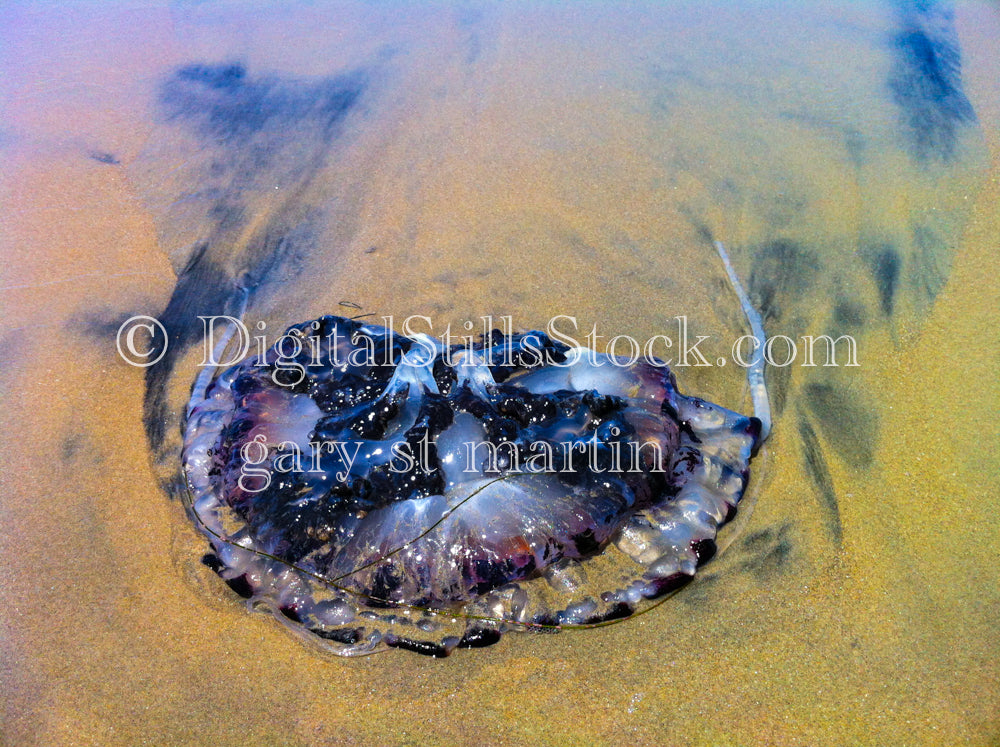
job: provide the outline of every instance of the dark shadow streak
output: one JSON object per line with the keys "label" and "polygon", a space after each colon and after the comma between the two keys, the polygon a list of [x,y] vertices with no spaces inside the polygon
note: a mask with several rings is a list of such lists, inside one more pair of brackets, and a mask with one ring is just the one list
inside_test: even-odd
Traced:
{"label": "dark shadow streak", "polygon": [[801,412],[799,412],[798,427],[805,469],[812,481],[818,495],[820,504],[824,511],[825,525],[834,540],[839,546],[842,542],[842,526],[837,498],[827,464],[823,456],[821,447],[812,428]]}
{"label": "dark shadow streak", "polygon": [[[177,363],[200,337],[203,325],[197,317],[235,313],[246,294],[269,280],[283,278],[297,258],[295,245],[308,230],[308,219],[300,204],[301,191],[321,167],[343,120],[357,104],[366,85],[360,72],[309,81],[284,79],[274,76],[250,77],[242,63],[227,64],[191,64],[178,68],[161,88],[159,100],[161,116],[169,123],[182,126],[202,140],[216,180],[228,186],[218,194],[208,214],[211,224],[208,239],[193,249],[184,267],[179,270],[177,284],[164,312],[159,316],[171,343],[162,361],[146,370],[144,423],[155,458],[161,458],[170,428],[178,425],[179,412],[172,411],[168,396],[169,381],[176,373]],[[273,188],[280,181],[290,196],[274,210],[265,227],[243,247],[232,246],[250,217],[245,208],[245,194]]]}
{"label": "dark shadow streak", "polygon": [[936,161],[947,162],[954,160],[960,126],[977,121],[974,110],[962,89],[960,51],[950,5],[929,0],[898,0],[897,7],[899,26],[892,39],[893,62],[888,82],[893,100],[899,108],[901,121],[906,134],[908,147],[914,159],[921,162]]}

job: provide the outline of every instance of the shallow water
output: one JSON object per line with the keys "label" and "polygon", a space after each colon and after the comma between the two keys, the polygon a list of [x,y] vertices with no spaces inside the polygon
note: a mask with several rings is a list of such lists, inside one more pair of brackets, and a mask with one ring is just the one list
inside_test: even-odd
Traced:
{"label": "shallow water", "polygon": [[[846,3],[807,10],[788,3],[466,6],[257,6],[211,3],[7,6],[2,45],[2,183],[0,549],[2,736],[5,743],[580,743],[990,743],[998,739],[998,401],[997,262],[1000,102],[995,47],[1000,17],[986,4],[878,3]],[[355,313],[430,316],[436,330],[507,313],[525,330],[563,313],[607,336],[677,336],[676,317],[683,315],[712,363],[745,331],[708,235],[727,243],[772,335],[853,335],[860,366],[771,368],[775,430],[756,466],[752,498],[725,539],[726,549],[690,586],[649,613],[622,624],[555,635],[509,635],[494,647],[434,660],[398,652],[347,662],[307,648],[266,615],[251,614],[199,560],[206,547],[175,498],[180,414],[200,358],[197,315],[233,312],[240,285],[251,290],[247,316],[272,330],[325,313]],[[148,373],[125,364],[115,351],[115,332],[134,313],[159,317],[176,344]],[[738,366],[677,366],[680,389],[747,412],[750,401]]]}

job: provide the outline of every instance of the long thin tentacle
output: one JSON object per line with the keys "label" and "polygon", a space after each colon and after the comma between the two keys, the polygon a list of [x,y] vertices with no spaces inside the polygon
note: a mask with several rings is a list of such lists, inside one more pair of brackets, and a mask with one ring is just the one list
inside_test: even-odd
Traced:
{"label": "long thin tentacle", "polygon": [[747,373],[755,416],[762,422],[761,440],[766,439],[771,429],[771,412],[765,380],[765,364],[764,347],[766,339],[760,314],[752,305],[732,265],[724,245],[716,240],[714,245],[723,263],[732,286],[740,302],[753,336],[757,341]]}

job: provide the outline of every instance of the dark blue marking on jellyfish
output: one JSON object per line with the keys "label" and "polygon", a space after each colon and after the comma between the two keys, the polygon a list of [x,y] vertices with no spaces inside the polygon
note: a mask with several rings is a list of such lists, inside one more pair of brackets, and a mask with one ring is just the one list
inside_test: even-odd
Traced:
{"label": "dark blue marking on jellyfish", "polygon": [[[626,361],[581,348],[568,348],[538,331],[509,335],[495,332],[472,345],[449,347],[429,336],[404,337],[387,328],[327,315],[288,329],[303,345],[279,341],[260,361],[252,355],[217,375],[207,368],[195,383],[187,411],[183,463],[190,493],[189,513],[213,545],[204,561],[254,607],[270,609],[286,626],[339,655],[362,655],[394,647],[434,656],[496,643],[505,632],[592,626],[631,617],[685,585],[715,553],[717,529],[734,516],[749,479],[750,461],[771,427],[760,349],[747,372],[756,416],[749,417],[677,391],[674,375],[660,362]],[[720,243],[715,244],[755,336],[762,343],[764,331]]]}

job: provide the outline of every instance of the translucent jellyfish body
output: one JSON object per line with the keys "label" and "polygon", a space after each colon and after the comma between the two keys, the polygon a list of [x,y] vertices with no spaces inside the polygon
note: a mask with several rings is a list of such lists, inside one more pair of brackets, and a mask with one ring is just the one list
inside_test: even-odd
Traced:
{"label": "translucent jellyfish body", "polygon": [[[733,517],[749,478],[749,464],[761,438],[762,422],[677,391],[673,374],[658,361],[627,362],[583,348],[568,348],[540,332],[506,335],[496,332],[477,343],[449,346],[426,336],[409,338],[383,327],[331,316],[290,327],[281,345],[197,383],[187,413],[184,458],[193,518],[214,547],[204,560],[254,606],[268,608],[292,628],[337,653],[356,656],[393,646],[442,657],[456,648],[494,644],[504,632],[592,625],[629,616],[685,584],[714,553],[717,529]],[[288,346],[288,334],[304,344]]]}

